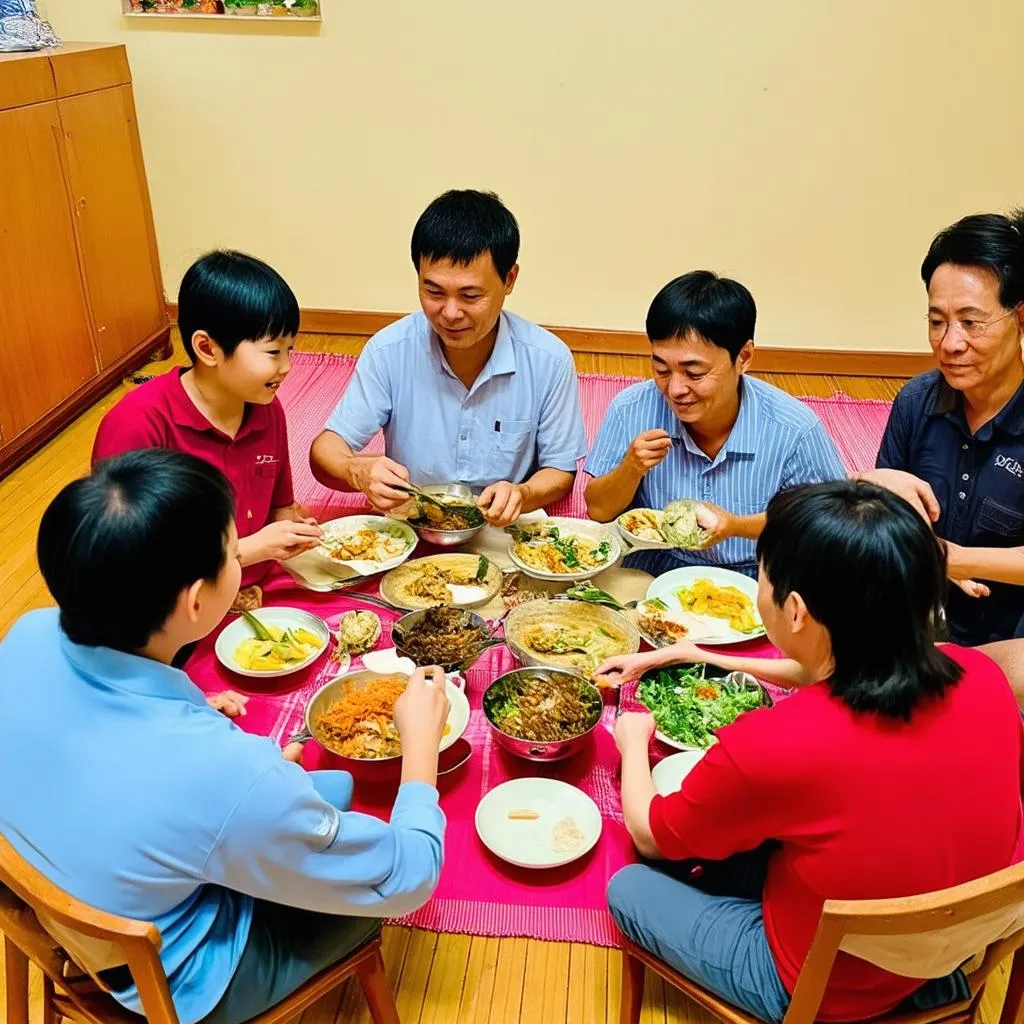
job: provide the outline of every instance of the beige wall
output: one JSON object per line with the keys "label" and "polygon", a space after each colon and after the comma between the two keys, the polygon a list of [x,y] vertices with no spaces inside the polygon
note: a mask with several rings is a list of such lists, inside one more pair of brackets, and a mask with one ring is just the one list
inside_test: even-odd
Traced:
{"label": "beige wall", "polygon": [[523,226],[522,273],[511,308],[542,322],[639,330],[656,288],[678,273],[706,265],[748,284],[760,307],[759,343],[772,345],[921,351],[924,304],[917,269],[933,231],[966,213],[1024,203],[1024,152],[1018,74],[1024,5],[998,0],[634,0],[633,4],[603,0],[325,0],[322,29],[126,22],[118,0],[42,0],[41,6],[67,40],[125,40],[132,64],[166,286],[172,296],[185,266],[215,244],[241,247],[270,260],[286,275],[306,307],[405,310],[417,301],[406,245],[414,220],[431,196],[451,186],[495,188]]}

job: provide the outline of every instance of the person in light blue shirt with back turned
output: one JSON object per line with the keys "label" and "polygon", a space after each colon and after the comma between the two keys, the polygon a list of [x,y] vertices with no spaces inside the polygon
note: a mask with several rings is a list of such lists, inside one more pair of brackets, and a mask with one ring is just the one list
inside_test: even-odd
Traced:
{"label": "person in light blue shirt with back turned", "polygon": [[755,541],[763,525],[766,506],[781,489],[846,477],[843,463],[820,421],[810,409],[775,387],[747,375],[753,356],[756,305],[745,286],[707,271],[693,271],[672,281],[657,294],[649,309],[645,328],[652,346],[653,379],[628,387],[612,400],[584,469],[592,477],[585,493],[590,517],[606,523],[633,506],[660,509],[677,498],[695,499],[706,506],[697,515],[708,533],[708,547],[699,551],[648,551],[631,554],[625,563],[656,574],[688,564],[723,566],[756,577]]}
{"label": "person in light blue shirt with back turned", "polygon": [[[506,526],[522,514],[559,500],[572,489],[578,460],[586,451],[577,376],[570,351],[554,334],[502,309],[518,278],[519,229],[514,217],[494,194],[467,190],[448,192],[434,200],[416,223],[411,247],[422,311],[399,320],[370,339],[360,356],[353,379],[311,450],[311,466],[318,481],[337,490],[361,491],[378,511],[390,511],[408,500],[406,484],[463,483],[481,492],[477,503],[491,525]],[[385,437],[385,456],[358,454],[381,428]]]}
{"label": "person in light blue shirt with back turned", "polygon": [[[60,493],[44,514],[37,543],[41,570],[60,609],[29,612],[0,644],[0,701],[10,728],[0,749],[0,831],[20,855],[57,885],[98,909],[155,923],[162,936],[161,958],[182,1024],[237,1024],[259,1014],[375,935],[382,917],[409,913],[430,898],[441,871],[445,822],[435,789],[438,747],[448,710],[440,668],[417,671],[395,708],[403,749],[402,780],[389,822],[348,810],[353,782],[347,772],[303,772],[268,739],[248,734],[207,704],[201,691],[169,663],[179,648],[213,631],[232,604],[240,573],[231,487],[218,469],[185,453],[149,448],[110,459]],[[143,1011],[126,965],[111,961],[109,947],[95,948],[51,925],[56,940],[67,944],[128,1009]]]}

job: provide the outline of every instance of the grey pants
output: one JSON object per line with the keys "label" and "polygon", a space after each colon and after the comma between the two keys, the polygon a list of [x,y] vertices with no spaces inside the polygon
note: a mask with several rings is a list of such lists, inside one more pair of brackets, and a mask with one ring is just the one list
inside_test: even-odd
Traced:
{"label": "grey pants", "polygon": [[[608,888],[608,904],[614,920],[625,935],[687,977],[769,1024],[781,1022],[791,998],[780,980],[766,936],[762,912],[761,897],[768,862],[778,843],[766,843],[756,851],[740,854],[720,862],[652,862],[625,867],[612,878]],[[969,997],[970,991],[965,975],[959,969],[951,975],[926,982],[899,1009],[909,1012],[930,1009]]]}

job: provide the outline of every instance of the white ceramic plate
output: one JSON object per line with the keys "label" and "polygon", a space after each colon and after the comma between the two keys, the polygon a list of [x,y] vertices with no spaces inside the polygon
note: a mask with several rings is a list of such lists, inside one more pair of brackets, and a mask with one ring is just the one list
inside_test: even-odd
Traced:
{"label": "white ceramic plate", "polygon": [[[483,844],[499,858],[519,867],[535,869],[555,867],[570,863],[585,855],[596,845],[602,830],[601,815],[594,801],[579,789],[559,780],[535,777],[525,777],[506,782],[488,792],[478,804],[475,817],[476,830]],[[582,833],[582,838],[576,847],[570,850],[557,850],[555,843],[555,826],[566,819],[571,819]],[[532,820],[515,820],[508,817],[509,812],[522,810],[535,811],[539,816]]]}
{"label": "white ceramic plate", "polygon": [[[672,570],[654,579],[650,585],[646,595],[646,599],[659,598],[674,612],[681,612],[682,608],[676,592],[682,588],[691,586],[699,579],[708,579],[714,584],[720,586],[733,586],[748,596],[754,605],[756,614],[757,582],[741,573],[715,566],[687,566]],[[686,638],[698,644],[715,645],[734,644],[764,636],[765,632],[759,620],[759,628],[753,632],[745,634],[732,629],[724,619],[690,613],[682,613],[688,617],[684,621],[693,620],[694,627]]]}
{"label": "white ceramic plate", "polygon": [[658,793],[663,796],[671,795],[679,790],[684,779],[701,759],[707,751],[700,749],[688,749],[682,752],[666,757],[655,766],[652,771],[652,777]]}
{"label": "white ceramic plate", "polygon": [[243,669],[235,659],[235,652],[242,641],[254,637],[253,630],[242,616],[237,617],[220,633],[215,642],[215,654],[223,666],[236,674],[252,678],[266,679],[283,677],[305,669],[319,658],[331,644],[331,633],[324,620],[304,610],[286,607],[264,607],[252,613],[262,624],[279,628],[302,628],[316,635],[322,642],[321,648],[307,658],[281,669],[270,671]]}
{"label": "white ceramic plate", "polygon": [[321,565],[350,570],[361,576],[367,576],[393,569],[407,560],[418,544],[418,536],[406,522],[381,516],[365,515],[354,515],[340,518],[321,524],[323,530],[340,533],[367,528],[400,536],[405,540],[406,548],[402,553],[384,561],[362,560],[343,560],[332,557],[321,547],[314,549]]}
{"label": "white ceramic plate", "polygon": [[625,526],[623,521],[631,512],[646,511],[655,512],[660,518],[662,514],[660,510],[650,509],[630,509],[620,515],[614,522],[620,535],[629,547],[636,550],[663,550],[672,549],[674,546],[663,540],[655,541],[642,538],[630,532]]}
{"label": "white ceramic plate", "polygon": [[608,559],[599,566],[568,573],[552,573],[531,567],[518,558],[514,551],[515,538],[509,537],[508,556],[514,565],[527,575],[544,581],[571,583],[588,579],[613,567],[622,558],[622,546],[616,534],[606,526],[587,520],[564,517],[550,517],[542,521],[559,527],[564,533],[582,535],[597,542],[608,541],[610,546]]}

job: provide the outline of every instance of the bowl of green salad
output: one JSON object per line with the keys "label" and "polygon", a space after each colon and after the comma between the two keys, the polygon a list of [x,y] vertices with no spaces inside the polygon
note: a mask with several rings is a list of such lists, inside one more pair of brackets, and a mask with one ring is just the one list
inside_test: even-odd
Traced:
{"label": "bowl of green salad", "polygon": [[715,730],[734,722],[742,713],[772,704],[767,691],[756,678],[746,673],[736,672],[726,673],[712,666],[700,664],[657,669],[643,676],[636,690],[636,699],[649,709],[655,718],[657,739],[678,750],[706,749],[716,742]]}

